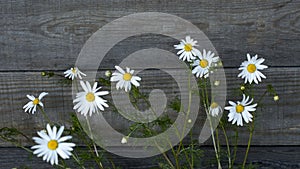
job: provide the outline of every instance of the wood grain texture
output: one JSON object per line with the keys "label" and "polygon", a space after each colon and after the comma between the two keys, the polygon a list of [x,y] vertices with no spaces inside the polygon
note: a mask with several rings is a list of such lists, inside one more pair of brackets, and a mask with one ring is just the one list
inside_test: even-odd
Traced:
{"label": "wood grain texture", "polygon": [[[74,64],[82,46],[91,35],[100,28],[113,20],[126,15],[138,12],[163,12],[173,14],[188,20],[201,29],[213,43],[224,62],[226,67],[236,67],[244,59],[247,52],[256,53],[269,60],[269,65],[274,66],[298,66],[300,52],[298,47],[300,36],[299,9],[300,5],[299,1],[285,0],[276,1],[272,0],[260,1],[223,1],[219,0],[211,1],[207,0],[199,2],[195,1],[179,2],[181,1],[164,1],[156,0],[151,2],[130,0],[124,1],[115,0],[113,1],[75,1],[71,0],[63,1],[28,1],[23,0],[19,1],[2,1],[0,8],[1,17],[0,22],[0,49],[1,63],[6,63],[1,65],[0,70],[4,71],[13,70],[63,70]],[[152,37],[137,37],[119,44],[121,47],[112,52],[104,64],[104,69],[111,68],[112,64],[118,63],[121,58],[119,54],[127,50],[130,52],[140,49],[137,47],[133,47],[132,43],[137,44],[142,44],[139,47],[156,46],[163,48],[167,45],[171,46],[179,42],[169,39],[160,38],[159,40]]]}
{"label": "wood grain texture", "polygon": [[[42,116],[39,112],[34,115],[23,113],[22,106],[28,102],[25,94],[32,94],[36,95],[43,91],[49,92],[49,95],[45,97],[44,102],[46,111],[52,120],[62,124],[68,124],[69,114],[72,110],[71,86],[62,86],[59,82],[61,78],[57,77],[49,79],[41,76],[39,72],[10,72],[8,73],[0,73],[0,87],[0,98],[1,110],[0,127],[15,127],[21,130],[26,134],[30,136],[35,135],[36,131],[42,129],[45,123],[42,119]],[[257,85],[256,96],[259,97],[265,90],[265,86],[270,83],[273,83],[280,97],[280,102],[273,102],[273,96],[267,96],[263,102],[263,109],[259,110],[256,121],[256,127],[253,144],[258,145],[299,145],[299,119],[300,101],[298,96],[300,92],[299,87],[300,80],[298,75],[300,71],[300,68],[270,68],[264,72],[268,78],[262,84]],[[154,89],[159,89],[163,90],[170,100],[178,95],[179,91],[176,83],[168,74],[152,70],[140,72],[139,76],[143,77],[140,88],[141,92],[148,94]],[[236,96],[236,91],[243,80],[237,78],[238,69],[225,69],[228,86],[228,94],[227,99],[235,101],[242,99]],[[104,112],[105,117],[116,130],[126,133],[126,129],[130,121],[126,120],[116,113],[111,113],[110,109]],[[205,113],[200,110],[198,120],[196,127],[195,136],[198,136],[203,122],[206,117]],[[246,127],[242,127],[240,137],[240,146],[247,143],[248,134]],[[24,139],[24,145],[33,144]],[[104,77],[104,72],[102,71],[97,75]],[[2,142],[1,146],[9,145]],[[208,140],[205,144],[212,144]],[[110,100],[110,96],[104,97]],[[110,90],[108,87],[103,90]],[[173,119],[177,116],[173,114]],[[223,116],[227,115],[226,111]],[[61,74],[63,72],[56,72]],[[118,123],[115,122],[117,119]]]}
{"label": "wood grain texture", "polygon": [[[283,169],[295,169],[300,168],[300,151],[299,147],[271,147],[273,146],[265,147],[259,147],[253,146],[250,150],[248,161],[253,165],[257,168],[264,169],[274,169],[278,168]],[[35,168],[52,169],[53,167],[49,164],[43,162],[41,158],[38,158],[34,156],[32,157],[24,150],[12,147],[5,148],[0,148],[0,156],[1,154],[0,162],[1,164],[0,169],[17,168]],[[140,168],[151,169],[158,168],[158,163],[162,161],[157,160],[162,157],[158,156],[142,159],[138,159],[126,158],[106,153],[115,164],[115,165],[125,169],[142,169]],[[199,148],[205,151],[205,156],[201,158],[201,161],[196,162],[197,167],[194,167],[200,169],[205,169],[216,168],[214,164],[207,162],[209,161],[213,161],[215,157],[214,156],[213,147],[204,146]],[[238,156],[237,160],[235,164],[242,164],[242,158],[245,152],[246,147],[238,147]],[[72,159],[66,161],[70,168],[78,168],[74,164]],[[223,167],[226,168],[226,161],[224,161]],[[104,166],[110,165],[104,161]],[[94,163],[87,163],[84,165],[91,165]]]}
{"label": "wood grain texture", "polygon": [[[300,122],[300,47],[300,0],[259,0],[255,1],[243,0],[172,0],[79,0],[22,0],[14,1],[0,0],[0,123],[0,127],[15,127],[30,137],[36,135],[36,131],[43,129],[46,121],[42,120],[42,115],[38,112],[34,115],[24,113],[22,108],[27,102],[26,94],[38,95],[42,90],[50,93],[44,100],[46,110],[52,120],[68,126],[69,114],[72,110],[71,88],[58,83],[60,78],[56,77],[49,79],[40,76],[40,71],[52,70],[60,74],[74,64],[81,49],[90,36],[100,28],[114,20],[127,15],[139,12],[162,12],[176,15],[190,21],[205,33],[215,47],[224,64],[227,79],[228,93],[227,100],[239,100],[235,93],[242,81],[236,77],[238,72],[237,68],[246,57],[246,53],[256,54],[266,59],[265,64],[272,67],[265,71],[267,78],[262,85],[258,86],[256,93],[258,97],[264,90],[263,84],[272,83],[280,96],[280,102],[274,102],[269,95],[263,102],[263,108],[258,114],[256,120],[256,127],[249,156],[249,161],[253,162],[258,168],[300,168]],[[173,38],[152,34],[147,34],[128,38],[115,45],[107,54],[100,66],[98,75],[103,77],[104,70],[112,69],[122,61],[127,55],[142,49],[154,47],[176,53],[172,46],[179,42]],[[34,156],[31,161],[26,160],[28,156],[25,151],[12,147],[7,143],[0,141],[0,168],[26,168],[54,168]],[[172,78],[163,73],[155,71],[143,72],[142,91],[148,93],[155,87],[163,90],[170,99],[174,98],[178,92],[178,87]],[[157,168],[157,164],[154,158],[144,159],[130,159],[112,155],[115,163],[123,168]],[[105,117],[116,130],[125,133],[129,122],[108,108]],[[214,159],[211,144],[211,140],[207,140],[202,148],[208,153],[204,160]],[[200,113],[194,129],[194,136],[198,136],[205,117],[204,113]],[[245,145],[248,138],[248,133],[245,127],[240,132],[239,145]],[[33,142],[17,137],[23,145],[31,146]],[[239,147],[238,156],[244,157],[245,147]],[[201,168],[216,168],[216,166],[205,164]],[[227,134],[232,135],[234,131],[230,130]],[[236,160],[239,165],[243,161]]]}

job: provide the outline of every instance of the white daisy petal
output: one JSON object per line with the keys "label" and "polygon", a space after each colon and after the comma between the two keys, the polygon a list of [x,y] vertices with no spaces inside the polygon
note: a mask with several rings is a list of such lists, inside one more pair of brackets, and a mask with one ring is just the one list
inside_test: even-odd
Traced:
{"label": "white daisy petal", "polygon": [[248,112],[253,112],[257,109],[254,108],[258,105],[256,104],[249,105],[253,102],[253,99],[249,100],[250,98],[250,97],[243,94],[243,98],[241,102],[238,101],[237,103],[230,101],[229,102],[230,106],[225,107],[224,109],[229,111],[228,118],[228,122],[232,121],[232,124],[235,124],[237,121],[237,126],[243,126],[243,118],[246,123],[252,122],[253,115]]}
{"label": "white daisy petal", "polygon": [[85,74],[78,69],[78,67],[73,67],[69,69],[64,72],[66,78],[68,78],[72,80],[74,80],[76,78],[82,79],[82,76],[80,75],[86,76],[86,74]]}
{"label": "white daisy petal", "polygon": [[43,92],[39,95],[38,99],[40,100],[45,96],[49,94],[45,92]]}
{"label": "white daisy petal", "polygon": [[198,59],[194,60],[192,64],[193,68],[192,73],[196,75],[196,77],[205,78],[209,77],[209,70],[211,69],[211,65],[214,63],[216,64],[218,61],[217,57],[212,57],[215,55],[214,53],[210,51],[206,52],[206,51],[204,48],[202,54],[200,51],[196,53],[198,54],[197,55]]}
{"label": "white daisy petal", "polygon": [[44,107],[43,103],[41,102],[42,98],[48,94],[49,93],[43,92],[41,93],[40,94],[38,98],[37,98],[32,95],[26,95],[27,97],[30,101],[26,104],[23,107],[24,111],[30,113],[34,114],[36,110],[36,106],[39,105],[42,107]]}
{"label": "white daisy petal", "polygon": [[122,74],[125,74],[125,72],[121,67],[117,66],[114,67]]}
{"label": "white daisy petal", "polygon": [[140,77],[136,76],[133,75],[134,71],[127,67],[126,68],[126,72],[120,67],[119,66],[115,66],[118,72],[114,72],[110,80],[112,82],[117,82],[116,85],[116,89],[122,89],[124,88],[126,92],[131,90],[131,84],[135,85],[137,88],[140,85],[138,81],[142,80],[141,79]]}
{"label": "white daisy petal", "polygon": [[32,146],[31,149],[37,149],[33,151],[33,154],[37,154],[37,157],[43,157],[43,160],[50,163],[51,165],[58,164],[58,154],[61,158],[65,159],[69,158],[70,155],[72,150],[75,145],[74,143],[67,143],[62,141],[69,139],[67,138],[71,138],[71,136],[67,136],[61,137],[62,132],[63,134],[64,126],[61,126],[58,132],[56,127],[55,125],[52,129],[48,123],[46,127],[48,133],[47,133],[43,131],[37,132],[40,137],[33,137],[33,139],[37,145]]}
{"label": "white daisy petal", "polygon": [[268,68],[268,66],[261,64],[266,60],[262,58],[258,59],[258,57],[256,54],[255,56],[251,58],[250,54],[247,54],[247,61],[244,61],[241,65],[239,69],[243,71],[237,76],[243,78],[245,78],[244,83],[248,83],[247,82],[251,84],[254,80],[254,83],[259,84],[257,83],[261,82],[261,78],[267,78],[258,70],[262,70]]}
{"label": "white daisy petal", "polygon": [[190,62],[191,61],[196,58],[195,57],[197,52],[197,49],[194,47],[197,46],[197,41],[193,40],[190,36],[186,36],[185,40],[182,39],[180,43],[178,45],[174,45],[175,49],[180,50],[177,53],[178,56],[179,54],[179,59],[186,61],[186,60]]}
{"label": "white daisy petal", "polygon": [[32,102],[35,98],[35,97],[31,95],[26,95],[28,99],[30,99]]}
{"label": "white daisy petal", "polygon": [[[98,109],[103,110],[104,110],[102,105],[100,101],[99,103],[99,100],[104,100],[99,96],[103,96],[109,94],[109,92],[107,91],[98,91],[102,88],[100,87],[97,88],[97,82],[94,83],[92,88],[90,84],[87,80],[86,82],[80,81],[81,86],[84,91],[76,94],[76,98],[73,101],[74,105],[73,109],[85,116],[88,114],[91,116],[92,114],[97,112]],[[108,107],[106,103],[104,107]]]}

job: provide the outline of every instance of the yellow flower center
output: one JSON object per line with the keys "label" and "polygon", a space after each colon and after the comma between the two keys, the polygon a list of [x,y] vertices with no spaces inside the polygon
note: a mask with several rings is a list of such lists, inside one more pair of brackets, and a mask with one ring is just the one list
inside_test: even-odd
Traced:
{"label": "yellow flower center", "polygon": [[249,64],[247,67],[248,72],[253,73],[256,71],[256,67],[255,64]]}
{"label": "yellow flower center", "polygon": [[206,59],[202,59],[199,64],[202,68],[206,68],[208,65],[208,61]]}
{"label": "yellow flower center", "polygon": [[129,73],[125,73],[123,76],[123,79],[126,81],[130,81],[132,77],[133,76]]}
{"label": "yellow flower center", "polygon": [[189,44],[185,44],[184,49],[186,52],[190,52],[192,49],[192,45],[188,43]]}
{"label": "yellow flower center", "polygon": [[210,107],[213,109],[218,107],[219,105],[215,102],[213,102]]}
{"label": "yellow flower center", "polygon": [[93,93],[90,92],[86,94],[86,100],[89,102],[93,102],[95,99],[95,97]]}
{"label": "yellow flower center", "polygon": [[49,144],[47,145],[50,150],[56,150],[58,147],[58,142],[55,140],[51,140],[47,143]]}
{"label": "yellow flower center", "polygon": [[71,68],[72,73],[75,74],[76,72],[76,68]]}
{"label": "yellow flower center", "polygon": [[33,101],[34,106],[35,105],[39,104],[39,102],[40,102],[38,98],[35,98]]}
{"label": "yellow flower center", "polygon": [[236,112],[238,113],[242,113],[244,110],[244,106],[240,104],[239,103],[236,107]]}

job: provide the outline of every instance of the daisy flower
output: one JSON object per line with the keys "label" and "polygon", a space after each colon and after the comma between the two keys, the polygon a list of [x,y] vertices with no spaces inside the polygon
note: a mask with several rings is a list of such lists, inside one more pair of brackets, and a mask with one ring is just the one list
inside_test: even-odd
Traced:
{"label": "daisy flower", "polygon": [[192,73],[196,75],[196,77],[198,77],[203,78],[201,77],[207,78],[209,75],[209,70],[213,65],[211,64],[216,63],[219,61],[219,57],[214,57],[215,55],[214,53],[210,51],[206,52],[205,48],[203,51],[203,53],[199,52],[197,56],[199,58],[195,60],[194,61],[192,65],[195,68],[192,71]]}
{"label": "daisy flower", "polygon": [[126,67],[126,72],[120,67],[119,66],[115,66],[115,68],[120,72],[115,72],[113,73],[111,79],[109,80],[113,82],[117,81],[116,87],[118,91],[119,88],[125,88],[125,90],[126,92],[131,90],[131,84],[132,84],[137,87],[140,86],[139,82],[137,82],[141,80],[141,78],[137,76],[133,76],[134,70],[130,70],[130,68]]}
{"label": "daisy flower", "polygon": [[252,122],[253,115],[249,113],[255,111],[256,109],[257,104],[254,104],[250,105],[253,101],[253,99],[249,100],[249,96],[245,97],[247,96],[243,94],[243,98],[241,102],[237,101],[239,102],[235,103],[231,101],[229,101],[230,106],[224,107],[226,108],[224,109],[229,111],[228,118],[229,116],[228,122],[232,121],[232,124],[235,124],[237,121],[237,126],[243,126],[243,118],[246,123],[250,122],[248,121]]}
{"label": "daisy flower", "polygon": [[65,71],[64,73],[66,78],[68,78],[74,80],[74,78],[77,78],[82,79],[82,76],[80,75],[86,76],[86,74],[85,74],[78,69],[77,67],[72,67],[74,68],[71,68]]}
{"label": "daisy flower", "polygon": [[210,114],[214,117],[218,116],[222,111],[222,108],[215,102],[214,102],[210,105],[209,110],[209,114]]}
{"label": "daisy flower", "polygon": [[257,55],[251,58],[250,54],[247,54],[247,61],[244,61],[241,65],[239,69],[243,71],[238,75],[238,77],[245,78],[245,83],[249,82],[250,84],[254,81],[257,85],[259,81],[260,82],[261,82],[261,78],[266,78],[266,76],[262,74],[259,70],[262,70],[269,67],[261,64],[266,60],[262,58],[258,59]]}
{"label": "daisy flower", "polygon": [[27,95],[27,98],[31,100],[32,101],[30,101],[25,105],[23,106],[23,110],[24,108],[26,113],[27,111],[32,113],[33,114],[35,113],[37,105],[38,106],[44,107],[42,106],[44,106],[42,102],[41,101],[41,100],[44,96],[48,94],[49,93],[43,92],[42,92],[37,99],[35,96],[31,95]]}
{"label": "daisy flower", "polygon": [[58,162],[58,154],[61,158],[65,159],[68,159],[71,155],[71,151],[72,151],[75,144],[73,143],[63,142],[72,138],[72,136],[67,136],[61,137],[62,134],[64,130],[64,126],[61,126],[57,133],[57,129],[55,126],[51,129],[50,125],[48,123],[46,127],[47,131],[43,130],[36,133],[41,137],[33,137],[33,140],[38,144],[30,148],[33,149],[37,149],[33,151],[33,154],[37,154],[37,158],[43,156],[43,160],[51,163],[51,165],[56,164],[57,166]]}
{"label": "daisy flower", "polygon": [[101,87],[97,88],[97,82],[94,83],[93,88],[91,87],[90,83],[86,81],[87,82],[80,81],[81,87],[82,87],[84,91],[76,94],[76,99],[72,100],[75,105],[73,109],[76,110],[85,116],[89,113],[90,117],[94,112],[97,112],[98,108],[102,111],[104,111],[104,107],[108,107],[107,100],[105,100],[99,96],[107,95],[110,92],[106,91],[97,91],[102,88]]}
{"label": "daisy flower", "polygon": [[188,62],[192,62],[191,61],[196,58],[195,57],[199,51],[199,50],[195,48],[197,42],[190,38],[190,36],[186,36],[185,40],[181,39],[183,40],[178,45],[174,45],[175,49],[178,49],[177,55],[180,55],[179,58],[180,59],[184,61],[187,60]]}

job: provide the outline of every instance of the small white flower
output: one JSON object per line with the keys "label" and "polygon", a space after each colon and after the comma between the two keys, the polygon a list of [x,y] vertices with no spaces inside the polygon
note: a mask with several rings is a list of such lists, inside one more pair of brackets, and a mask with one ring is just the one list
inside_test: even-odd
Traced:
{"label": "small white flower", "polygon": [[253,99],[252,98],[249,102],[249,96],[245,97],[247,96],[243,94],[243,98],[241,102],[237,101],[239,102],[235,103],[231,101],[229,101],[230,106],[224,107],[226,108],[224,109],[229,111],[228,118],[229,116],[228,122],[232,121],[232,124],[235,124],[237,121],[237,126],[243,126],[243,118],[246,123],[250,122],[248,121],[252,122],[253,115],[249,113],[255,111],[256,109],[257,104],[254,104],[250,105],[253,101]]}
{"label": "small white flower", "polygon": [[141,78],[137,76],[133,76],[134,70],[130,70],[130,68],[126,67],[126,72],[120,67],[119,66],[115,66],[115,68],[120,72],[114,72],[110,80],[113,82],[117,82],[116,87],[118,91],[119,87],[120,89],[125,88],[125,90],[126,92],[131,90],[131,83],[135,86],[137,87],[140,86],[139,82],[137,82],[141,80]]}
{"label": "small white flower", "polygon": [[192,123],[192,120],[190,119],[188,119],[188,123]]}
{"label": "small white flower", "polygon": [[71,68],[67,70],[64,72],[65,76],[66,77],[70,79],[74,80],[74,78],[77,78],[82,79],[82,76],[80,75],[86,76],[86,74],[85,74],[78,69],[77,67],[72,67],[74,68]]}
{"label": "small white flower", "polygon": [[104,111],[104,107],[108,107],[107,100],[102,99],[100,96],[106,95],[110,92],[106,91],[97,91],[102,88],[101,87],[97,88],[97,82],[94,83],[93,87],[92,89],[90,83],[86,81],[85,83],[82,81],[80,81],[81,87],[82,87],[84,91],[76,94],[76,99],[73,100],[74,105],[75,104],[73,109],[76,110],[85,116],[89,113],[90,117],[94,112],[97,112],[98,108],[102,111]]}
{"label": "small white flower", "polygon": [[28,110],[29,114],[31,112],[33,114],[35,113],[37,105],[38,106],[44,107],[42,106],[44,106],[42,102],[41,101],[41,100],[44,96],[48,94],[49,93],[43,92],[39,95],[39,97],[37,98],[32,95],[27,95],[27,98],[31,100],[31,101],[27,103],[27,104],[23,106],[23,110],[24,108],[26,113]]}
{"label": "small white flower", "polygon": [[215,102],[214,102],[210,105],[209,110],[209,114],[210,114],[214,117],[218,116],[222,111],[222,108]]}
{"label": "small white flower", "polygon": [[199,51],[199,50],[195,48],[197,42],[190,38],[190,36],[186,36],[185,40],[181,39],[183,40],[178,45],[174,45],[175,49],[179,49],[179,52],[178,50],[177,55],[180,55],[179,58],[180,59],[184,61],[187,60],[188,62],[192,62],[191,61],[196,58],[195,57]]}
{"label": "small white flower", "polygon": [[128,136],[126,136],[122,138],[121,143],[122,144],[126,144],[128,141]]}
{"label": "small white flower", "polygon": [[209,77],[209,70],[212,66],[213,63],[217,63],[219,61],[219,57],[214,57],[215,54],[214,53],[210,51],[206,52],[205,48],[203,51],[203,53],[199,52],[197,56],[199,58],[195,60],[194,61],[192,65],[195,68],[192,71],[192,73],[196,75],[196,77],[200,77],[200,78],[204,77],[205,78]]}
{"label": "small white flower", "polygon": [[269,67],[261,64],[266,60],[262,58],[258,59],[258,57],[256,54],[255,56],[251,58],[250,54],[247,54],[247,61],[244,61],[241,65],[239,69],[243,71],[238,75],[238,77],[245,78],[245,83],[249,82],[250,84],[254,81],[257,85],[259,81],[260,82],[261,82],[261,78],[266,78],[266,76],[262,74],[259,70],[262,70]]}
{"label": "small white flower", "polygon": [[67,159],[72,155],[71,152],[72,151],[75,144],[66,142],[65,141],[70,139],[73,137],[71,136],[67,136],[61,137],[62,134],[64,130],[64,126],[61,126],[57,133],[57,129],[55,126],[51,129],[50,125],[48,123],[47,126],[47,133],[42,131],[36,133],[41,137],[33,137],[33,140],[38,144],[30,148],[33,149],[37,149],[33,151],[33,154],[37,154],[37,158],[43,156],[43,160],[51,163],[51,165],[56,164],[57,166],[58,162],[58,154],[62,159]]}

